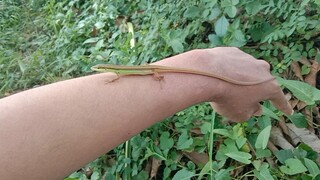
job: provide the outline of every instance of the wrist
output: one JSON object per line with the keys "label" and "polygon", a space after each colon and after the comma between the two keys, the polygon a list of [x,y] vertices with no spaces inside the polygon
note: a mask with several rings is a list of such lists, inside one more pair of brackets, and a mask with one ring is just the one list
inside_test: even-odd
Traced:
{"label": "wrist", "polygon": [[[172,84],[179,84],[181,93],[185,94],[189,94],[192,97],[185,97],[194,100],[194,104],[202,102],[212,101],[215,97],[218,92],[219,87],[223,84],[222,81],[218,80],[218,79],[201,75],[190,74],[184,73],[167,73],[164,80],[173,78],[171,79],[175,82]],[[179,55],[164,59],[153,64],[159,65],[171,67],[182,68],[211,73],[216,71],[212,71],[213,58],[208,58],[208,51],[201,49],[196,49]],[[190,91],[189,93],[186,92]]]}

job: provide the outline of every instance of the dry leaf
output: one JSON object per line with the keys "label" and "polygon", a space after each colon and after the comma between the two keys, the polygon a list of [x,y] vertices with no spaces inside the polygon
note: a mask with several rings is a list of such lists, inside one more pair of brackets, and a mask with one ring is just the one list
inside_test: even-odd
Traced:
{"label": "dry leaf", "polygon": [[206,164],[209,160],[209,156],[207,154],[195,152],[184,152],[182,153],[198,166],[202,166]]}
{"label": "dry leaf", "polygon": [[295,100],[290,100],[289,102],[292,108],[295,108],[297,105],[299,101],[298,99],[293,99]]}
{"label": "dry leaf", "polygon": [[315,151],[319,153],[320,153],[320,140],[315,134],[311,133],[308,129],[304,128],[298,128],[294,125],[290,123],[287,123],[287,125],[289,129],[289,133],[292,140],[295,144],[296,145],[300,142],[302,142],[308,145]]}
{"label": "dry leaf", "polygon": [[281,131],[278,127],[272,127],[271,131],[270,140],[273,144],[282,148],[283,149],[294,149],[294,148],[284,137]]}
{"label": "dry leaf", "polygon": [[203,135],[203,133],[202,133],[200,128],[197,127],[192,129],[191,128],[191,132],[196,135]]}
{"label": "dry leaf", "polygon": [[149,175],[151,173],[152,163],[152,159],[150,158],[148,158],[145,169],[146,173],[147,171]]}
{"label": "dry leaf", "polygon": [[308,130],[309,130],[313,133],[315,133],[315,131],[313,123],[313,119],[311,109],[307,108],[306,107],[303,111],[303,113],[305,116],[307,120],[308,124]]}
{"label": "dry leaf", "polygon": [[290,93],[286,93],[285,96],[286,100],[288,101],[292,98],[292,94]]}
{"label": "dry leaf", "polygon": [[153,157],[152,160],[152,165],[151,169],[150,178],[151,179],[155,177],[156,177],[158,171],[160,166],[161,166],[161,164],[162,160],[157,159]]}
{"label": "dry leaf", "polygon": [[307,104],[303,101],[299,101],[297,105],[297,109],[300,110],[301,110],[307,106]]}
{"label": "dry leaf", "polygon": [[267,144],[268,149],[272,151],[273,155],[274,154],[278,151],[280,150],[270,141],[268,141],[268,146]]}
{"label": "dry leaf", "polygon": [[303,79],[300,66],[298,63],[299,62],[292,61],[291,65],[291,69],[294,73],[296,76],[297,77],[301,80],[303,81]]}
{"label": "dry leaf", "polygon": [[315,59],[312,64],[310,72],[305,78],[305,82],[309,83],[310,85],[315,86],[316,84],[316,75],[319,70],[320,70],[320,66],[318,62]]}
{"label": "dry leaf", "polygon": [[320,123],[320,118],[319,107],[315,107],[313,110],[313,111],[315,115],[314,119],[315,123],[319,125]]}
{"label": "dry leaf", "polygon": [[280,117],[279,125],[281,129],[284,134],[289,135],[288,127],[286,125],[284,117],[282,117],[284,116]]}
{"label": "dry leaf", "polygon": [[302,58],[298,61],[304,65],[308,66],[309,68],[311,65],[311,64],[309,60],[305,58]]}

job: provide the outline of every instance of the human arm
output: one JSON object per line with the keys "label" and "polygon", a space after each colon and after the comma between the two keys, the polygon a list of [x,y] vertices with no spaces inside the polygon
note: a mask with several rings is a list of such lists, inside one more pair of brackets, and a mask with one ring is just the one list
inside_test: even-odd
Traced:
{"label": "human arm", "polygon": [[[0,179],[49,179],[60,179],[91,161],[147,128],[171,115],[192,105],[206,101],[212,101],[217,111],[235,121],[243,121],[259,110],[259,101],[267,99],[271,99],[281,110],[290,114],[292,110],[285,100],[282,92],[276,81],[272,81],[258,85],[242,87],[213,78],[188,74],[166,73],[162,82],[156,81],[150,76],[136,76],[124,77],[113,83],[104,83],[109,79],[114,79],[116,75],[112,73],[103,73],[60,82],[25,91],[0,100],[0,149]],[[271,77],[266,63],[259,61],[234,48],[216,48],[205,50],[196,50],[159,61],[155,64],[175,67],[188,68],[209,72],[215,72],[242,81],[252,81]]]}

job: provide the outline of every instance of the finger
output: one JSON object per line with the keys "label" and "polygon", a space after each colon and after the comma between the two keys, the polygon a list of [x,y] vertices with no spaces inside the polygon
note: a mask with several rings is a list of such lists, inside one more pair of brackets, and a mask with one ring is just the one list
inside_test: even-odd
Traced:
{"label": "finger", "polygon": [[262,107],[259,103],[258,105],[258,109],[254,112],[254,116],[261,116],[263,113]]}
{"label": "finger", "polygon": [[274,96],[270,98],[271,101],[274,106],[283,112],[288,115],[292,115],[294,113],[293,109],[289,103],[286,99],[284,94],[280,88],[279,86],[279,91],[273,95]]}

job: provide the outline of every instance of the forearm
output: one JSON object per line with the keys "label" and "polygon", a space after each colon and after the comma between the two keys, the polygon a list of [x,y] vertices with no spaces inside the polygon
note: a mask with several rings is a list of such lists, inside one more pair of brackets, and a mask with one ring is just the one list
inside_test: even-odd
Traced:
{"label": "forearm", "polygon": [[[106,84],[107,79],[115,78],[115,74],[104,73],[56,83],[20,93],[0,100],[0,125],[1,129],[0,134],[0,176],[4,179],[14,179],[20,177],[31,179],[62,178],[66,175],[89,162],[150,126],[187,107],[206,100],[212,95],[208,87],[212,85],[214,79],[201,76],[168,73],[164,75],[164,81],[157,81],[150,76],[121,77],[118,81]],[[191,57],[192,53],[187,56],[177,56],[157,63],[169,66],[191,67],[195,66],[193,59],[198,57]]]}

